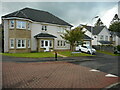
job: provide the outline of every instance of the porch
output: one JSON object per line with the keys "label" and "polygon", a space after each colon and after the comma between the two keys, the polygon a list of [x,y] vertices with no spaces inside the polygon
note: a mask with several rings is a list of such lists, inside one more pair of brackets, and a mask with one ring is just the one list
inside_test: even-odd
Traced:
{"label": "porch", "polygon": [[36,35],[33,37],[37,39],[37,52],[44,52],[53,51],[54,49],[54,44],[55,46],[54,42],[54,38],[58,38],[56,36],[46,33],[40,33]]}

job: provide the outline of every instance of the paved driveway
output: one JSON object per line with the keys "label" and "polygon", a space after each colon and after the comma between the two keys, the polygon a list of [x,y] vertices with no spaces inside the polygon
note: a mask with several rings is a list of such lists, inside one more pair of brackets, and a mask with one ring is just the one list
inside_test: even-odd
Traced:
{"label": "paved driveway", "polygon": [[33,63],[23,63],[7,62],[3,62],[3,84],[3,88],[104,88],[114,83],[117,83],[118,81],[118,77],[106,77],[104,76],[108,73],[100,72],[95,72],[91,71],[90,72],[91,68],[89,68],[73,64],[69,63],[59,62],[53,62]]}

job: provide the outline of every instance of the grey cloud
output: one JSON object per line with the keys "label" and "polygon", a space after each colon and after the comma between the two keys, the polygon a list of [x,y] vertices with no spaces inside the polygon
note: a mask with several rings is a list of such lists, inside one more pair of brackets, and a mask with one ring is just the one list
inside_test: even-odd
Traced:
{"label": "grey cloud", "polygon": [[68,22],[74,25],[82,23],[89,23],[91,22],[90,19],[97,15],[99,15],[99,13],[107,10],[114,6],[117,3],[115,2],[3,2],[2,5],[2,13],[5,14],[18,10],[25,7],[29,7],[37,9],[46,11],[50,12],[55,15]]}

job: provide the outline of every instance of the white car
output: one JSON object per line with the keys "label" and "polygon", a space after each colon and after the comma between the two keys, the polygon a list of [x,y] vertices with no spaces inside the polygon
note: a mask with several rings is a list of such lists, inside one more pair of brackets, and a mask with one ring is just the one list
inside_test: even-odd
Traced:
{"label": "white car", "polygon": [[88,45],[84,46],[78,45],[78,47],[76,47],[76,51],[79,51],[84,52],[90,54],[95,54],[96,52],[96,50],[90,46],[86,46]]}

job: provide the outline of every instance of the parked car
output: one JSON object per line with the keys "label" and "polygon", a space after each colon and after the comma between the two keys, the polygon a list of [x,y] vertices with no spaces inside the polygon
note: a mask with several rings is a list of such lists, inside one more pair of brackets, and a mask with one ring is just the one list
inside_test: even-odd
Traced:
{"label": "parked car", "polygon": [[96,52],[96,50],[90,46],[86,46],[88,45],[84,46],[79,45],[76,47],[76,51],[84,52],[90,54],[95,54]]}

